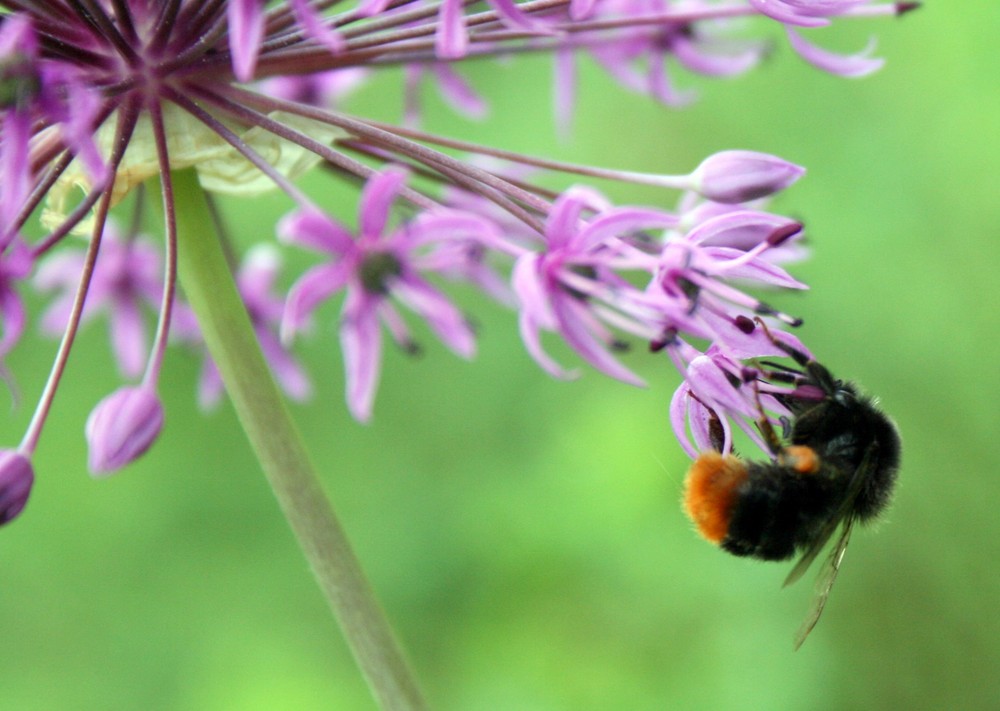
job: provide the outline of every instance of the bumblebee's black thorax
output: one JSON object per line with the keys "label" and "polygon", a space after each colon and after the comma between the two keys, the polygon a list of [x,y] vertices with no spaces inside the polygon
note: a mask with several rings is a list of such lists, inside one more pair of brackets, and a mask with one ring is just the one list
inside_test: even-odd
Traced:
{"label": "bumblebee's black thorax", "polygon": [[895,480],[900,458],[900,441],[895,425],[874,404],[870,398],[860,395],[852,384],[836,381],[835,391],[823,400],[810,404],[799,401],[794,407],[795,415],[790,438],[792,444],[809,446],[817,452],[824,468],[831,468],[843,474],[845,488],[867,455],[872,458],[865,472],[867,481],[854,503],[853,514],[863,521],[876,515],[887,505]]}
{"label": "bumblebee's black thorax", "polygon": [[[813,374],[827,396],[821,399],[789,398],[785,402],[793,414],[787,445],[811,448],[819,459],[816,471],[802,472],[781,461],[749,462],[747,480],[739,488],[723,548],[734,554],[772,560],[788,559],[798,550],[806,549],[817,539],[827,522],[837,517],[852,516],[861,521],[870,520],[885,508],[891,495],[900,459],[899,436],[891,420],[851,384],[833,379],[825,369],[814,363]],[[845,512],[842,507],[855,490],[851,483],[859,483],[861,488]]]}

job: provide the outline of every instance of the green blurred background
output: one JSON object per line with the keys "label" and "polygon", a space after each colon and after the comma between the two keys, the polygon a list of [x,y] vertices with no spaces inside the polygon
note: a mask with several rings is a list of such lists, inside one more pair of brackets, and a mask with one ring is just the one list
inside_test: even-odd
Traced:
{"label": "green blurred background", "polygon": [[[809,167],[809,174],[774,206],[806,221],[814,253],[794,271],[814,289],[778,305],[807,319],[802,336],[826,365],[877,393],[904,433],[904,463],[895,504],[876,532],[858,531],[823,619],[801,651],[792,653],[791,638],[809,605],[811,582],[780,590],[787,566],[744,561],[722,554],[696,537],[677,506],[686,460],[670,433],[665,409],[678,378],[664,360],[636,355],[631,363],[651,381],[648,390],[631,389],[591,372],[573,384],[550,380],[523,353],[511,314],[466,294],[462,298],[481,320],[481,351],[475,363],[462,363],[429,338],[425,357],[415,361],[390,351],[372,425],[358,426],[344,411],[341,366],[329,309],[324,327],[300,349],[319,386],[314,402],[294,410],[344,522],[436,708],[469,710],[724,709],[1000,709],[1000,479],[991,448],[1000,434],[997,259],[1000,228],[1000,67],[996,52],[1000,5],[994,0],[930,4],[903,19],[850,22],[819,35],[823,44],[849,49],[877,33],[885,70],[858,82],[826,76],[800,62],[783,43],[767,65],[738,81],[704,81],[680,74],[679,83],[701,89],[698,104],[670,111],[622,91],[588,64],[573,138],[558,142],[550,115],[548,60],[520,60],[509,68],[475,65],[468,72],[493,105],[493,120],[481,126],[457,119],[429,96],[427,128],[529,153],[650,171],[685,172],[712,151],[736,147],[772,152]],[[0,709],[187,710],[373,709],[373,704],[227,405],[206,417],[194,406],[198,359],[180,351],[169,358],[162,381],[169,425],[148,456],[111,480],[87,477],[82,426],[92,405],[117,385],[103,328],[89,328],[79,342],[36,459],[38,483],[23,518],[0,532]],[[2,423],[2,442],[19,442],[55,346],[32,335],[8,359],[25,399]],[[356,110],[394,117],[398,83],[389,79],[355,101]],[[256,240],[267,200],[229,210]],[[621,202],[663,201],[663,194],[612,187],[608,191]]]}

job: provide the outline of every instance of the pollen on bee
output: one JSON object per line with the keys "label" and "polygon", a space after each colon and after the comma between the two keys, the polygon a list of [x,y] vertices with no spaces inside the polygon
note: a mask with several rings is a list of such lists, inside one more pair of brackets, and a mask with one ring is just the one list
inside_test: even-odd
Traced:
{"label": "pollen on bee", "polygon": [[726,537],[739,485],[747,479],[747,464],[733,455],[723,455],[718,452],[704,452],[694,462],[687,473],[683,503],[684,510],[695,524],[699,533],[710,542],[718,544]]}
{"label": "pollen on bee", "polygon": [[803,474],[811,474],[819,471],[820,465],[820,460],[818,455],[815,450],[810,447],[799,445],[793,445],[784,449],[782,456],[786,458],[788,465],[792,467],[796,472]]}

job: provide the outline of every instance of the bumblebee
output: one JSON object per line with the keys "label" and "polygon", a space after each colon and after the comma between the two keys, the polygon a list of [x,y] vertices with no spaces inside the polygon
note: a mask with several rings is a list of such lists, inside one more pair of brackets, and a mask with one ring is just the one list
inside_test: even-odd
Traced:
{"label": "bumblebee", "polygon": [[760,419],[758,426],[774,457],[772,461],[756,462],[714,451],[705,452],[692,464],[685,481],[684,508],[703,537],[733,554],[767,560],[786,560],[798,552],[802,555],[785,580],[785,586],[799,580],[840,527],[840,532],[819,574],[815,600],[794,641],[797,650],[820,617],[835,580],[855,522],[868,523],[887,507],[897,476],[901,454],[899,433],[891,420],[851,383],[836,379],[825,366],[769,335],[771,341],[795,361],[799,369],[767,363],[774,371],[764,373],[767,380],[790,382],[796,387],[774,397],[791,411],[791,419],[785,422],[784,437],[778,436],[759,403]]}

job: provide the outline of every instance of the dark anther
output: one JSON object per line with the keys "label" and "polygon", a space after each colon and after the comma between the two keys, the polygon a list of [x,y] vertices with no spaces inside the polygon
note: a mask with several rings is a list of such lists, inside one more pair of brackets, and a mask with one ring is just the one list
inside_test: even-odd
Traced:
{"label": "dark anther", "polygon": [[753,333],[756,328],[755,322],[751,319],[743,315],[739,315],[734,320],[734,324],[742,333],[749,334]]}
{"label": "dark anther", "polygon": [[803,228],[802,224],[797,222],[793,222],[777,228],[769,234],[766,241],[771,246],[777,246],[781,244],[791,237],[801,232]]}
{"label": "dark anther", "polygon": [[673,326],[665,329],[660,337],[649,342],[649,350],[653,353],[657,353],[665,348],[675,342],[678,332]]}

